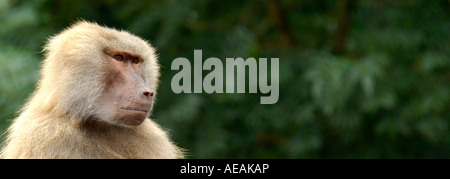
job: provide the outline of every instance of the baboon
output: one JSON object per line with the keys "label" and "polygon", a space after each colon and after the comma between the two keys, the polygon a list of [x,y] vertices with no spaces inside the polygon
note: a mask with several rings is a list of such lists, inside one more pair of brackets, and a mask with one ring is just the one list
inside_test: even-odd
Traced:
{"label": "baboon", "polygon": [[184,152],[169,139],[167,132],[149,118],[156,94],[159,74],[159,67],[154,48],[146,41],[128,32],[110,28],[82,20],[74,24],[60,33],[50,38],[44,49],[45,54],[39,80],[36,89],[6,132],[6,138],[1,151],[1,158],[184,158]]}

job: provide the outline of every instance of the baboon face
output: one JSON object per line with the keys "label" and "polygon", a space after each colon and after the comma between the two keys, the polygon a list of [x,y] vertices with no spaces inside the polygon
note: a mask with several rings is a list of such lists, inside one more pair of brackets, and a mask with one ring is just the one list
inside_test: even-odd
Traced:
{"label": "baboon face", "polygon": [[102,114],[101,119],[105,120],[110,123],[128,126],[137,126],[143,123],[152,108],[154,92],[147,88],[144,81],[143,68],[142,68],[144,59],[140,56],[126,51],[105,51],[105,59],[108,63],[110,68],[106,73],[104,92],[100,98],[100,110]]}

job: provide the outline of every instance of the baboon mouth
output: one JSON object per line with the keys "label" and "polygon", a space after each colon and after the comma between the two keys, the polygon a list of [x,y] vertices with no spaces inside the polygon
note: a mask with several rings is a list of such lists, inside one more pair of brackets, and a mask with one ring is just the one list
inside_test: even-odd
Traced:
{"label": "baboon mouth", "polygon": [[131,111],[135,111],[139,112],[148,113],[148,110],[143,109],[131,108],[121,107],[121,109]]}

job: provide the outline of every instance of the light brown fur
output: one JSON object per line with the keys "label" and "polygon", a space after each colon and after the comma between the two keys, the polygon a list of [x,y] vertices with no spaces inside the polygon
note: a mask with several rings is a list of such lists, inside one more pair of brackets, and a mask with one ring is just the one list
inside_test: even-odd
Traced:
{"label": "light brown fur", "polygon": [[41,77],[36,90],[7,131],[7,137],[1,152],[1,158],[183,158],[183,152],[171,142],[166,132],[150,119],[146,119],[141,125],[133,127],[118,126],[97,120],[104,116],[105,111],[97,106],[102,98],[101,94],[105,88],[105,77],[108,67],[102,55],[105,50],[117,50],[126,51],[143,57],[144,81],[146,86],[152,91],[156,92],[159,74],[159,68],[155,51],[149,43],[127,32],[108,28],[92,23],[81,21],[73,25],[59,34],[51,38],[45,47],[46,57],[42,64]]}

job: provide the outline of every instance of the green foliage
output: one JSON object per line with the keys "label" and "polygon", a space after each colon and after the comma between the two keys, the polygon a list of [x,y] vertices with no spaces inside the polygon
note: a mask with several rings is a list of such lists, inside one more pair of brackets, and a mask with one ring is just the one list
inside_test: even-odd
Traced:
{"label": "green foliage", "polygon": [[[158,49],[162,71],[161,83],[153,116],[158,123],[170,130],[174,141],[188,150],[191,158],[450,158],[450,34],[450,23],[449,2],[444,0],[429,1],[421,0],[389,1],[334,1],[330,0],[320,1],[307,0],[303,1],[284,0],[248,1],[133,1],[125,3],[119,0],[97,1],[20,1],[6,0],[0,2],[0,127],[3,132],[32,91],[37,80],[42,47],[47,38],[80,18],[119,28],[128,30],[151,41]],[[228,57],[280,58],[280,101],[272,105],[259,105],[259,97],[264,94],[174,94],[169,86],[175,72],[170,70],[171,61],[179,56],[193,60],[193,49],[203,49],[203,58],[216,57],[223,60]]]}

